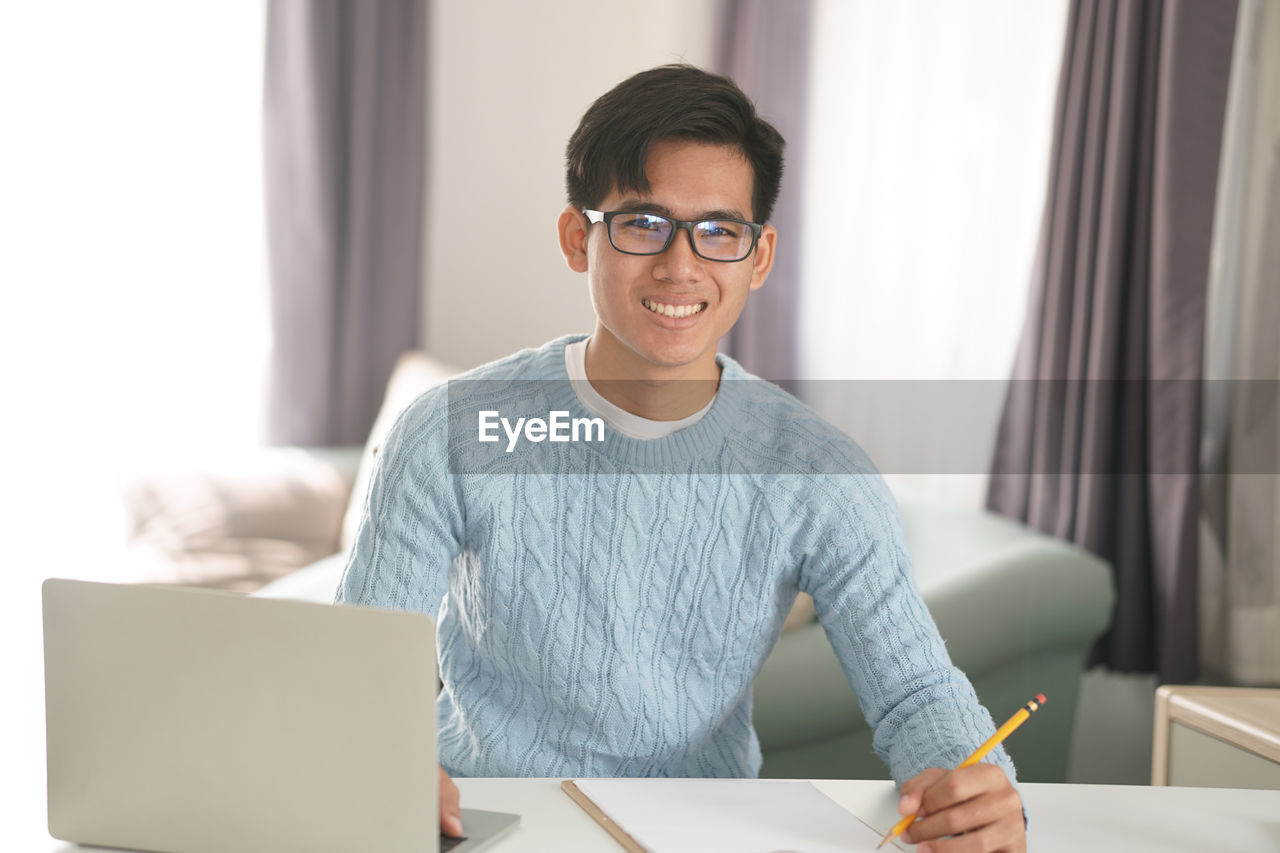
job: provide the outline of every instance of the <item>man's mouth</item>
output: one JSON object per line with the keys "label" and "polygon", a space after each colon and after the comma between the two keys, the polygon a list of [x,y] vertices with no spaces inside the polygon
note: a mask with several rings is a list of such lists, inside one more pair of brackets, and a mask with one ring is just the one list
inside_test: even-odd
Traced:
{"label": "man's mouth", "polygon": [[707,306],[707,302],[700,302],[695,304],[675,305],[660,302],[650,299],[643,299],[642,303],[649,311],[663,315],[667,317],[679,319],[697,314],[704,310]]}

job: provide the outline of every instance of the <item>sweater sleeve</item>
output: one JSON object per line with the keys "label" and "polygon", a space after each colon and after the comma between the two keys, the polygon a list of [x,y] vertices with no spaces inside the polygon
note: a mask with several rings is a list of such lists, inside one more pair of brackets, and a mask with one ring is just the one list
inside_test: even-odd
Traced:
{"label": "sweater sleeve", "polygon": [[[873,747],[898,785],[929,767],[955,768],[996,730],[992,718],[979,702],[969,679],[953,665],[934,622],[915,587],[895,501],[877,473],[820,478],[817,504],[822,508],[811,552],[802,560],[800,587],[813,596],[818,616],[873,732]],[[1016,782],[1014,766],[1004,749],[998,746],[984,761],[998,764]]]}
{"label": "sweater sleeve", "polygon": [[376,464],[355,541],[335,598],[336,602],[424,612],[436,619],[447,590],[449,568],[460,550],[463,537],[463,516],[450,471],[447,447],[447,405],[442,391],[427,393],[402,413],[377,454]]}

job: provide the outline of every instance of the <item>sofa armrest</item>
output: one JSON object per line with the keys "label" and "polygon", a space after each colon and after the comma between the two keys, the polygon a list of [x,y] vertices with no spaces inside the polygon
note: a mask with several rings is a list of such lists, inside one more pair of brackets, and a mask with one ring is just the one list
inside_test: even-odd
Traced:
{"label": "sofa armrest", "polygon": [[[955,664],[969,676],[980,698],[995,715],[1002,715],[1039,691],[1049,696],[1051,713],[1037,722],[1036,737],[1006,745],[1018,766],[1020,778],[1035,781],[1063,780],[1080,678],[1089,644],[1108,625],[1114,598],[1109,564],[1076,547],[984,511],[903,502],[900,507],[917,585]],[[871,751],[872,735],[821,626],[814,622],[781,637],[754,683],[754,721],[764,755],[763,775],[817,778],[884,778],[884,769]]]}
{"label": "sofa armrest", "polygon": [[993,554],[971,571],[923,586],[921,591],[954,659],[990,669],[1003,664],[1018,661],[1040,649],[1059,647],[1086,648],[1108,625],[1114,600],[1110,569],[1105,562],[1068,544],[1051,539],[1029,539]]}
{"label": "sofa armrest", "polygon": [[249,591],[338,550],[339,534],[361,448],[269,448],[184,470],[138,472],[123,479],[119,487],[126,518],[125,572],[128,580],[187,584]]}

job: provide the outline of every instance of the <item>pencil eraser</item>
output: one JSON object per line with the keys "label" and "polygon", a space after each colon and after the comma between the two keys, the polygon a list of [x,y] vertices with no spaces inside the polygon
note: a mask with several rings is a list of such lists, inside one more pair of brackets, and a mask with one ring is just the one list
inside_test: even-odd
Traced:
{"label": "pencil eraser", "polygon": [[1036,694],[1036,699],[1039,704],[1043,705],[1046,701],[1046,697],[1042,694]]}

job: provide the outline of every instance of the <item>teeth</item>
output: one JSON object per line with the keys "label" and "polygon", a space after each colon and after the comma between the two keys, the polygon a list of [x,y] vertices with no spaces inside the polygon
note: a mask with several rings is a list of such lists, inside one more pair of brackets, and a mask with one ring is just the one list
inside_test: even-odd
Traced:
{"label": "teeth", "polygon": [[705,307],[705,303],[699,303],[695,305],[685,305],[677,306],[646,299],[641,302],[647,309],[671,318],[684,318],[698,313]]}

